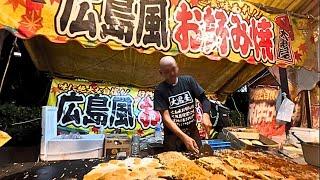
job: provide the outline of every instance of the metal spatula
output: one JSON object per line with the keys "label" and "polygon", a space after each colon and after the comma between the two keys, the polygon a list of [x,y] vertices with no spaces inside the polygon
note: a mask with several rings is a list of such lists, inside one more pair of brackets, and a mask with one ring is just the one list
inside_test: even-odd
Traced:
{"label": "metal spatula", "polygon": [[203,144],[200,148],[199,152],[199,156],[200,158],[203,157],[211,156],[213,155],[213,151],[210,145],[207,144]]}

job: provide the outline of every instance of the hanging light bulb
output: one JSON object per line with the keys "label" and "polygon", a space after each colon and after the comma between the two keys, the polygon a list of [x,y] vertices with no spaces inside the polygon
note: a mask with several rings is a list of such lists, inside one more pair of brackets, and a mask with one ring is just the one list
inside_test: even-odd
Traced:
{"label": "hanging light bulb", "polygon": [[21,58],[22,54],[21,53],[18,45],[17,42],[14,42],[14,49],[13,56],[16,57]]}
{"label": "hanging light bulb", "polygon": [[16,51],[13,53],[14,57],[16,57],[20,58],[22,55],[20,51]]}

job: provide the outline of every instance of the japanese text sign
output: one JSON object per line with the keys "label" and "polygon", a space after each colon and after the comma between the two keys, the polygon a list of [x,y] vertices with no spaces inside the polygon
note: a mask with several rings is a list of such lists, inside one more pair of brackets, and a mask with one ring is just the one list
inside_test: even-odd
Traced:
{"label": "japanese text sign", "polygon": [[101,126],[107,133],[118,129],[123,133],[127,133],[130,135],[135,132],[139,133],[143,136],[152,133],[158,123],[162,123],[160,113],[153,110],[153,91],[140,89],[129,87],[124,87],[102,84],[68,80],[54,79],[52,83],[48,101],[48,105],[53,106],[57,106],[58,110],[57,115],[57,119],[58,129],[69,131],[84,131],[87,133],[99,133]]}
{"label": "japanese text sign", "polygon": [[266,65],[278,64],[279,66],[296,65],[302,65],[307,56],[306,38],[303,34],[301,27],[307,26],[307,20],[290,17],[286,14],[269,14],[246,2],[229,0],[102,0],[1,0],[0,4],[0,28],[9,29],[21,38],[30,38],[36,35],[44,35],[53,42],[62,43],[75,39],[88,48],[103,43],[115,50],[122,50],[128,47],[134,47],[140,52],[149,54],[155,51],[160,51],[168,55],[174,55],[181,53],[193,58],[205,56],[212,60],[219,60],[223,58],[236,62],[243,60],[253,64],[262,63]]}
{"label": "japanese text sign", "polygon": [[269,87],[257,87],[255,88],[250,90],[250,100],[248,116],[249,120],[250,126],[255,128],[259,130],[260,133],[268,137],[276,136],[280,136],[285,134],[285,125],[281,124],[278,124],[276,120],[276,100],[279,93],[279,91],[277,88]]}

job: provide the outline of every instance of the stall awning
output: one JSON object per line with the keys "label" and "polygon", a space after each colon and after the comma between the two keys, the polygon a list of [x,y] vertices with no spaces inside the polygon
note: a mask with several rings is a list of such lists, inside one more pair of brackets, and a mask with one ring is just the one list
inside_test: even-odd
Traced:
{"label": "stall awning", "polygon": [[[316,45],[313,35],[310,30],[314,19],[299,18],[283,11],[272,15],[264,5],[273,6],[282,9],[297,11],[301,7],[306,9],[301,13],[318,12],[315,7],[319,4],[319,0],[282,1],[278,0],[271,1],[261,0],[250,1],[218,0],[131,0],[127,1],[119,0],[102,0],[98,1],[86,0],[4,0],[0,5],[0,27],[9,30],[19,37],[26,39],[39,35],[44,36],[53,43],[65,43],[69,41],[75,41],[86,47],[96,47],[101,44],[106,45],[112,50],[119,51],[131,48],[140,53],[146,54],[159,53],[170,55],[184,55],[190,58],[205,58],[215,61],[227,59],[233,62],[245,61],[251,64],[263,64],[269,66],[276,64],[280,66],[302,66],[304,62],[315,57]],[[133,50],[126,50],[125,52],[133,52]]]}
{"label": "stall awning", "polygon": [[[160,52],[155,52],[150,55],[137,52],[135,49],[130,48],[120,51],[115,51],[103,45],[93,48],[83,48],[78,42],[71,42],[64,44],[55,44],[43,37],[36,37],[24,42],[27,48],[38,69],[51,72],[55,75],[63,77],[85,78],[92,81],[101,80],[107,82],[111,82],[115,84],[133,85],[139,87],[153,87],[162,80],[159,73],[159,59],[164,55]],[[218,61],[209,61],[206,57],[194,58],[189,58],[183,55],[176,55],[176,59],[179,65],[181,74],[188,74],[194,76],[203,87],[209,92],[216,92],[221,96],[232,93],[266,67],[261,64],[253,65],[243,62],[237,63],[231,62],[225,59]]]}

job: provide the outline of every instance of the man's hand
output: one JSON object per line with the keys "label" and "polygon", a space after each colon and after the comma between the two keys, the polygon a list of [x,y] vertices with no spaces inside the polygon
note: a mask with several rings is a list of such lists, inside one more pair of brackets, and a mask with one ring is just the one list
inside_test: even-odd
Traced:
{"label": "man's hand", "polygon": [[207,138],[211,137],[210,136],[210,135],[212,128],[212,124],[210,119],[210,115],[208,113],[204,113],[203,116],[203,123],[202,123],[204,128],[206,132],[208,137]]}
{"label": "man's hand", "polygon": [[188,150],[194,153],[198,153],[197,154],[199,153],[199,149],[197,144],[196,141],[187,135],[185,135],[182,140],[183,141],[185,145]]}
{"label": "man's hand", "polygon": [[163,121],[167,127],[179,137],[183,142],[188,150],[195,153],[199,153],[199,149],[195,140],[190,137],[182,131],[181,130],[172,120],[171,118],[168,110],[163,110],[165,111],[161,111],[161,116],[162,114]]}

